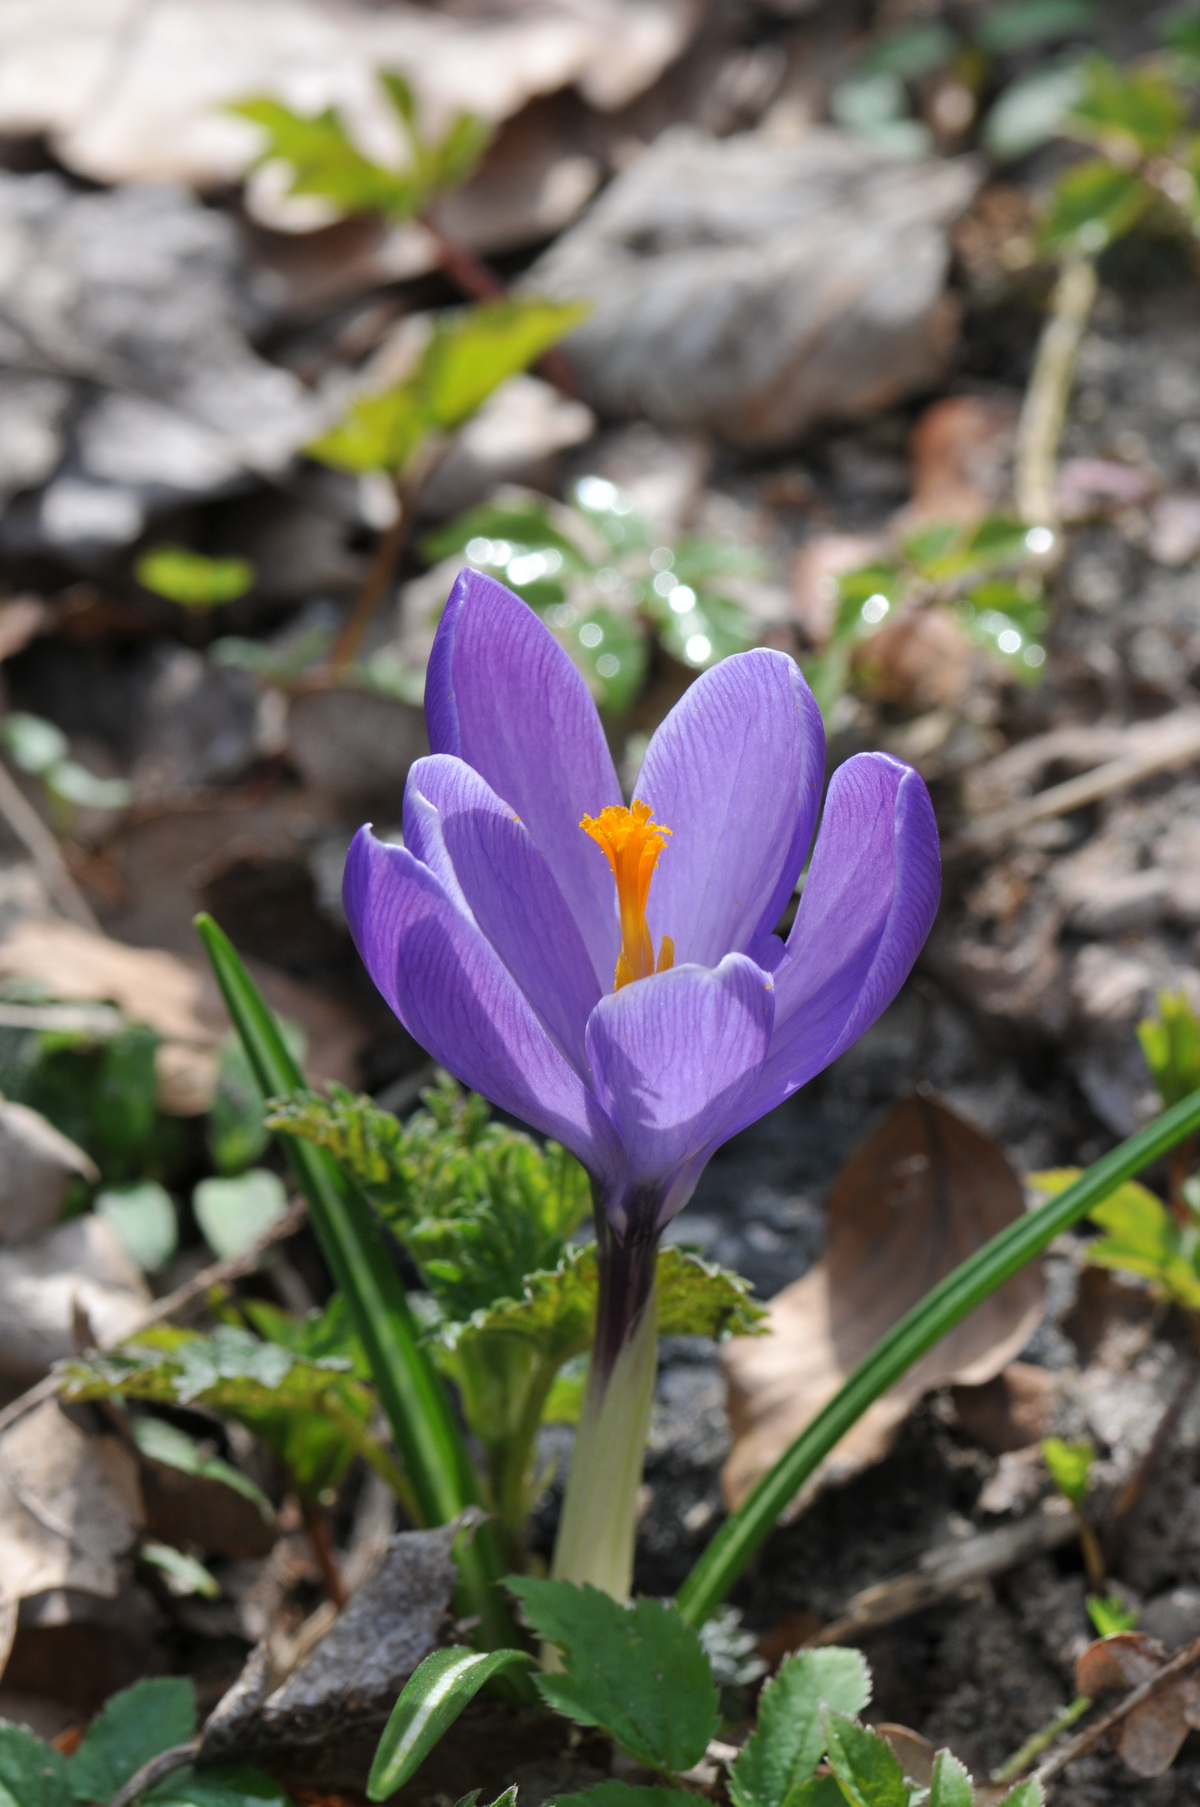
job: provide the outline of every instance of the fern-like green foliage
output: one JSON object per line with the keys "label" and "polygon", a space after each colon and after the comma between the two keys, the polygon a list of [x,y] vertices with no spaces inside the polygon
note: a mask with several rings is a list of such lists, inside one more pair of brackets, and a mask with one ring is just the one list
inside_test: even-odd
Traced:
{"label": "fern-like green foliage", "polygon": [[270,1103],[267,1121],[271,1129],[312,1141],[328,1150],[362,1187],[418,1265],[442,1318],[461,1323],[500,1300],[520,1300],[528,1276],[557,1267],[570,1236],[590,1211],[590,1190],[582,1167],[556,1143],[541,1146],[528,1135],[491,1120],[487,1103],[445,1079],[422,1094],[423,1107],[404,1126],[369,1100],[333,1085],[326,1098],[312,1092]]}

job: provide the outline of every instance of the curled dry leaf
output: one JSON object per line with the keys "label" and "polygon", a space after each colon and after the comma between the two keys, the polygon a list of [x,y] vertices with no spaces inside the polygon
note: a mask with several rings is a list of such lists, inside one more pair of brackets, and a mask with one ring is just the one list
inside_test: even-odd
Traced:
{"label": "curled dry leaf", "polygon": [[0,1670],[8,1657],[20,1600],[60,1588],[111,1598],[117,1597],[121,1580],[119,1562],[134,1542],[143,1517],[136,1464],[128,1449],[113,1435],[89,1435],[51,1399],[19,1419],[0,1436]]}
{"label": "curled dry leaf", "polygon": [[[1200,1727],[1200,1675],[1194,1671],[1180,1675],[1156,1691],[1120,1721],[1113,1733],[1114,1747],[1127,1768],[1144,1779],[1160,1775],[1170,1768],[1190,1729]],[[1164,1664],[1164,1648],[1144,1633],[1127,1632],[1108,1636],[1092,1643],[1076,1661],[1075,1676],[1077,1693],[1093,1696],[1116,1690],[1130,1691],[1152,1680]]]}
{"label": "curled dry leaf", "polygon": [[[835,1185],[830,1203],[828,1248],[820,1263],[770,1303],[768,1335],[732,1341],[724,1353],[734,1445],[722,1476],[726,1501],[735,1507],[831,1397],[884,1333],[954,1267],[1024,1212],[1021,1185],[1000,1147],[935,1099],[915,1095],[898,1105],[850,1158]],[[995,1375],[1019,1352],[1041,1315],[1043,1290],[1040,1272],[1031,1266],[1007,1283],[915,1365],[898,1385],[871,1406],[803,1490],[793,1510],[799,1510],[823,1485],[846,1478],[883,1457],[909,1409],[928,1390],[948,1383],[978,1386]]]}

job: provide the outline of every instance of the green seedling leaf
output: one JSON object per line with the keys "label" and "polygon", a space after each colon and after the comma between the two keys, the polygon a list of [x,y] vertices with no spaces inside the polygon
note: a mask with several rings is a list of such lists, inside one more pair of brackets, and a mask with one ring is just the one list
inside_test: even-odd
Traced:
{"label": "green seedling leaf", "polygon": [[822,1711],[821,1720],[829,1762],[844,1795],[852,1807],[909,1807],[909,1792],[901,1765],[887,1742],[877,1733],[851,1718],[827,1708]]}
{"label": "green seedling leaf", "polygon": [[1149,204],[1152,192],[1141,178],[1112,164],[1105,158],[1094,158],[1072,166],[1056,183],[1042,227],[1042,241],[1048,250],[1057,251],[1072,247],[1093,256],[1133,226]]}
{"label": "green seedling leaf", "polygon": [[1083,69],[1084,91],[1068,119],[1068,128],[1076,135],[1105,146],[1126,147],[1146,157],[1166,152],[1185,122],[1186,110],[1181,91],[1166,74],[1147,64],[1123,70],[1105,57],[1090,57]]}
{"label": "green seedling leaf", "polygon": [[696,1795],[680,1789],[656,1786],[638,1785],[617,1781],[607,1781],[581,1792],[557,1795],[555,1807],[696,1807]]}
{"label": "green seedling leaf", "polygon": [[275,1515],[269,1500],[259,1487],[239,1469],[211,1453],[179,1427],[165,1419],[152,1416],[141,1416],[132,1420],[130,1429],[141,1455],[187,1474],[217,1482],[237,1492],[257,1506],[266,1523],[273,1523]]}
{"label": "green seedling leaf", "polygon": [[1009,0],[1009,4],[993,5],[980,15],[975,30],[976,39],[981,48],[995,55],[1002,55],[1088,33],[1096,21],[1097,9],[1092,0]]}
{"label": "green seedling leaf", "polygon": [[905,80],[914,79],[944,67],[954,59],[959,44],[953,32],[938,20],[903,26],[881,37],[864,59],[864,67],[871,72],[890,71]]}
{"label": "green seedling leaf", "polygon": [[449,432],[464,423],[499,385],[525,369],[584,320],[589,310],[585,305],[553,302],[533,298],[496,301],[443,318],[431,339],[420,364],[417,379],[432,427]]}
{"label": "green seedling leaf", "polygon": [[1082,93],[1083,84],[1079,60],[1034,69],[1005,88],[986,115],[981,130],[982,147],[998,162],[1012,161],[1027,155],[1057,135]]}
{"label": "green seedling leaf", "polygon": [[0,1807],[76,1807],[76,1798],[68,1783],[67,1760],[24,1728],[0,1722]]}
{"label": "green seedling leaf", "polygon": [[1095,1447],[1089,1442],[1082,1441],[1072,1442],[1056,1438],[1045,1438],[1041,1445],[1042,1454],[1051,1477],[1059,1491],[1076,1510],[1080,1510],[1085,1502],[1095,1457]]}
{"label": "green seedling leaf", "polygon": [[192,1682],[178,1676],[142,1680],[112,1697],[91,1724],[67,1766],[70,1787],[78,1802],[107,1802],[150,1758],[186,1742],[195,1734],[196,1704]]}
{"label": "green seedling leaf", "polygon": [[57,726],[37,716],[17,711],[5,716],[0,727],[6,747],[15,764],[22,770],[38,777],[69,755],[69,744],[66,737]]}
{"label": "green seedling leaf", "polygon": [[242,558],[213,559],[179,546],[163,545],[151,549],[140,557],[135,566],[136,580],[145,588],[175,603],[194,609],[207,609],[237,600],[251,589],[255,580],[254,566]]}
{"label": "green seedling leaf", "polygon": [[220,1766],[200,1771],[185,1769],[171,1776],[145,1799],[148,1807],[205,1807],[292,1807],[291,1798],[278,1783],[260,1771],[244,1766]]}
{"label": "green seedling leaf", "polygon": [[1136,1028],[1147,1066],[1158,1090],[1164,1107],[1175,1104],[1200,1086],[1200,1021],[1185,992],[1170,993],[1164,990],[1158,993],[1158,1016],[1144,1018]]}
{"label": "green seedling leaf", "polygon": [[535,552],[557,551],[563,560],[584,565],[584,556],[579,546],[551,522],[549,500],[530,493],[527,500],[509,506],[489,502],[470,510],[425,537],[419,550],[430,565],[464,550],[473,564],[498,568],[508,582],[508,565]]}
{"label": "green seedling leaf", "polygon": [[153,1540],[144,1540],[137,1552],[139,1560],[159,1570],[164,1575],[169,1592],[179,1597],[200,1596],[206,1598],[218,1598],[221,1592],[220,1584],[207,1568],[197,1559],[170,1545]]}
{"label": "green seedling leaf", "polygon": [[267,136],[257,163],[279,160],[291,165],[290,194],[324,199],[344,214],[380,213],[397,217],[411,217],[422,198],[410,172],[387,169],[371,160],[354,145],[340,116],[332,108],[312,116],[299,115],[272,97],[252,97],[230,107],[229,111],[261,127]]}
{"label": "green seedling leaf", "polygon": [[560,1646],[564,1654],[564,1673],[535,1677],[537,1687],[549,1705],[582,1725],[602,1726],[629,1755],[658,1771],[679,1772],[698,1762],[718,1724],[718,1701],[709,1663],[700,1640],[670,1604],[647,1598],[625,1606],[593,1587],[527,1577],[509,1577],[507,1585],[519,1601],[525,1621],[541,1639]]}
{"label": "green seedling leaf", "polygon": [[1085,1602],[1087,1612],[1098,1636],[1103,1637],[1132,1630],[1136,1627],[1139,1616],[1138,1612],[1125,1607],[1119,1596],[1111,1594],[1104,1597],[1093,1595],[1087,1596]]}
{"label": "green seedling leaf", "polygon": [[307,446],[308,455],[332,467],[355,474],[379,471],[397,472],[403,469],[433,425],[414,384],[405,385],[355,398],[341,422]]}
{"label": "green seedling leaf", "polygon": [[942,1750],[936,1755],[930,1786],[927,1807],[974,1807],[974,1790],[970,1775],[964,1765],[947,1750]]}
{"label": "green seedling leaf", "polygon": [[213,1253],[221,1260],[241,1255],[286,1214],[288,1192],[279,1176],[267,1169],[248,1169],[235,1177],[206,1179],[198,1183],[193,1192],[193,1209],[200,1228]]}
{"label": "green seedling leaf", "polygon": [[1016,1785],[1000,1802],[999,1807],[1044,1807],[1045,1797],[1041,1783],[1034,1777],[1030,1777]]}
{"label": "green seedling leaf", "polygon": [[145,1273],[157,1272],[174,1254],[178,1246],[178,1226],[175,1207],[170,1195],[158,1182],[146,1180],[132,1185],[105,1188],[96,1197],[94,1207],[95,1214],[108,1223],[127,1254]]}
{"label": "green seedling leaf", "polygon": [[50,767],[42,776],[48,790],[65,802],[81,808],[108,810],[124,808],[133,798],[132,787],[122,779],[99,777],[74,760],[66,760]]}
{"label": "green seedling leaf", "polygon": [[760,1695],[756,1727],[730,1770],[728,1788],[734,1807],[792,1807],[796,1790],[811,1777],[826,1748],[820,1710],[826,1706],[851,1716],[860,1713],[870,1700],[871,1682],[865,1659],[857,1650],[831,1648],[803,1651],[788,1658]]}
{"label": "green seedling leaf", "polygon": [[[1185,1310],[1200,1310],[1200,1241],[1192,1228],[1183,1229],[1160,1199],[1137,1181],[1127,1181],[1089,1211],[1089,1219],[1106,1234],[1085,1244],[1082,1254],[1091,1265],[1140,1275],[1148,1279]],[[1036,1189],[1053,1196],[1063,1191],[1080,1177],[1077,1169],[1057,1169],[1029,1176]]]}
{"label": "green seedling leaf", "polygon": [[532,1660],[527,1652],[513,1649],[480,1654],[459,1647],[434,1651],[423,1660],[406,1684],[393,1709],[376,1751],[367,1785],[368,1797],[374,1801],[386,1800],[415,1774],[421,1763],[484,1684],[501,1671]]}

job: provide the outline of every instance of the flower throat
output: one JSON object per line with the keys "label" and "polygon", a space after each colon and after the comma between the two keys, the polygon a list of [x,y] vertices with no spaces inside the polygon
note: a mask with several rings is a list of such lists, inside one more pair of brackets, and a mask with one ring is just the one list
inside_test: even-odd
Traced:
{"label": "flower throat", "polygon": [[656,964],[645,913],[651,881],[659,855],[671,830],[651,820],[649,806],[635,798],[631,807],[609,805],[595,817],[584,816],[579,826],[600,846],[609,861],[617,887],[622,943],[615,970],[614,990],[674,965],[674,945],[671,937],[663,935]]}

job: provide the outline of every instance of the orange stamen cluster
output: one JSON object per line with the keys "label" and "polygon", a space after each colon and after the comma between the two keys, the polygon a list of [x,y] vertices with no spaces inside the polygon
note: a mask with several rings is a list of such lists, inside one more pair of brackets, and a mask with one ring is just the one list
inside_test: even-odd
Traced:
{"label": "orange stamen cluster", "polygon": [[673,966],[674,949],[671,937],[663,936],[656,968],[652,942],[645,917],[650,884],[659,855],[672,831],[650,820],[650,807],[636,798],[630,808],[609,805],[595,817],[584,817],[579,826],[601,847],[611,865],[617,888],[622,944],[615,971],[614,989]]}

